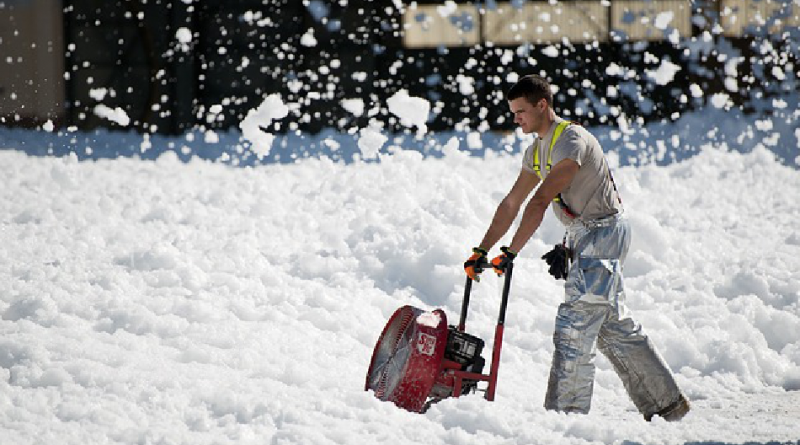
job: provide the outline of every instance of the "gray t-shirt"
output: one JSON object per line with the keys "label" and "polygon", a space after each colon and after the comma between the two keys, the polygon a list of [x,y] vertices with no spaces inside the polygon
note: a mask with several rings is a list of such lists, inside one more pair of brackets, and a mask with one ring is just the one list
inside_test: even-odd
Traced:
{"label": "gray t-shirt", "polygon": [[[615,214],[621,212],[622,206],[601,147],[596,138],[580,125],[570,124],[561,134],[554,145],[552,155],[552,168],[564,159],[573,159],[580,167],[571,184],[561,193],[562,199],[580,220],[587,221]],[[557,117],[544,138],[537,138],[524,154],[522,168],[532,173],[537,174],[534,170],[534,150],[539,149],[539,160],[544,181],[547,176],[547,162],[550,143],[557,124],[564,120]],[[554,203],[551,207],[558,218],[565,225],[569,225],[574,221],[562,210],[560,205]]]}

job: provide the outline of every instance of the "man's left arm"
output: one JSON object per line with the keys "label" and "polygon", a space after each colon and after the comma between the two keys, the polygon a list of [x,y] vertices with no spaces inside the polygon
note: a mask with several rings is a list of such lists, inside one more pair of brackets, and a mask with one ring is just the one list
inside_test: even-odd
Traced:
{"label": "man's left arm", "polygon": [[556,196],[568,187],[572,182],[580,167],[576,161],[568,158],[561,161],[553,167],[544,181],[526,206],[519,226],[509,247],[512,252],[518,253],[525,245],[541,224],[547,208]]}

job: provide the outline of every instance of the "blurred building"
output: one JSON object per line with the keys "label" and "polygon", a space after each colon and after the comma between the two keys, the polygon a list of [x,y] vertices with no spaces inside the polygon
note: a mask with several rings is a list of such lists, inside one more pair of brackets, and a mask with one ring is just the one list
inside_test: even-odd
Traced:
{"label": "blurred building", "polygon": [[[0,125],[39,125],[47,121],[83,129],[129,126],[141,131],[175,134],[194,128],[227,129],[235,125],[268,94],[279,92],[293,113],[270,130],[315,132],[325,128],[352,129],[383,113],[384,100],[400,89],[429,100],[433,106],[430,129],[469,128],[503,130],[511,128],[502,94],[521,73],[541,73],[560,87],[556,100],[565,117],[591,124],[611,123],[619,112],[640,120],[671,119],[717,92],[729,95],[735,104],[747,109],[749,97],[797,87],[800,4],[786,0],[617,0],[508,1],[285,0],[0,0],[0,105]],[[344,99],[362,99],[366,111],[356,116],[341,105]],[[739,50],[742,56],[733,64],[716,53],[717,46]],[[658,74],[663,65],[679,74]],[[119,110],[128,120],[109,118]],[[766,40],[774,50],[767,54],[762,47]]]}

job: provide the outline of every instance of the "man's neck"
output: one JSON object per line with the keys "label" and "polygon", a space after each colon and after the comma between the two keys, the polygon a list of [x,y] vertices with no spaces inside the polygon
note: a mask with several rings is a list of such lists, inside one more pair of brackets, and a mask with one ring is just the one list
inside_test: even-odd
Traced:
{"label": "man's neck", "polygon": [[555,121],[556,121],[557,117],[555,113],[552,109],[548,109],[545,119],[541,128],[538,129],[537,133],[542,140],[545,137]]}

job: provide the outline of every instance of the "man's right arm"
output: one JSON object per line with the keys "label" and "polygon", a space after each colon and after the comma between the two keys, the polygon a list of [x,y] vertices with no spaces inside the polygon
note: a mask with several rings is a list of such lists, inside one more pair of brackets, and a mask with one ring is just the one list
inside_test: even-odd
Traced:
{"label": "man's right arm", "polygon": [[486,233],[480,245],[481,248],[489,251],[507,232],[517,215],[527,197],[540,181],[538,177],[533,173],[525,169],[521,169],[519,175],[514,184],[509,192],[499,205],[496,211],[491,224]]}

